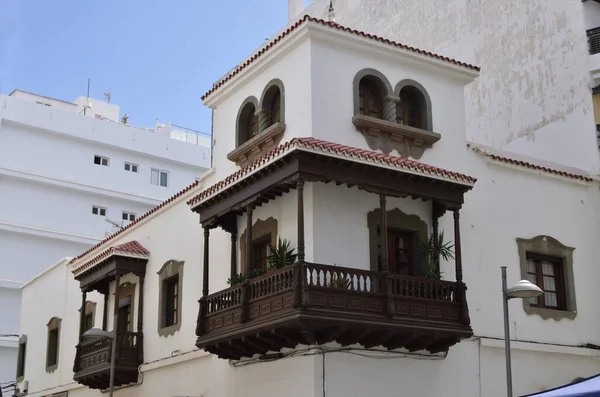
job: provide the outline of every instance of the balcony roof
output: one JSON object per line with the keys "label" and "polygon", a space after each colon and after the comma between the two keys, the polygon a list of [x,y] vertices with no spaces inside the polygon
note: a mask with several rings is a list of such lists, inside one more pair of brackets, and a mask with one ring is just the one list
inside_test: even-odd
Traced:
{"label": "balcony roof", "polygon": [[329,182],[333,181],[350,186],[358,186],[363,190],[394,197],[409,197],[438,201],[452,207],[459,207],[463,202],[463,194],[472,188],[476,180],[475,178],[401,157],[385,155],[381,153],[338,144],[313,138],[295,138],[280,146],[192,198],[188,203],[195,212],[199,212],[203,223],[216,216],[224,216],[223,211],[244,211],[240,204],[251,199],[264,203],[294,187],[293,180],[300,178],[310,181]]}

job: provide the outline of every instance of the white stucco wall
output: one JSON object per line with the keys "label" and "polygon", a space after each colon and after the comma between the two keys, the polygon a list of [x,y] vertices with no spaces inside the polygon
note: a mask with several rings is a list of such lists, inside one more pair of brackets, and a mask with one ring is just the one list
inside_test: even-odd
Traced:
{"label": "white stucco wall", "polygon": [[[433,0],[426,3],[395,0],[368,1],[360,0],[350,0],[335,3],[336,22],[347,26],[423,49],[475,64],[482,68],[481,76],[465,90],[466,132],[468,140],[534,157],[596,172],[599,164],[590,90],[591,82],[587,64],[588,50],[585,28],[590,24],[595,24],[597,9],[590,13],[590,8],[598,8],[593,0],[583,3],[579,0],[557,1],[529,1],[510,4],[490,1],[476,2],[465,0]],[[300,12],[325,18],[328,0],[314,0],[309,8]]]}
{"label": "white stucco wall", "polygon": [[266,86],[272,79],[277,78],[283,82],[285,90],[285,117],[286,129],[282,142],[288,141],[295,137],[305,137],[311,135],[311,88],[310,77],[311,63],[310,46],[308,40],[304,38],[301,43],[293,48],[286,48],[286,55],[275,63],[269,61],[279,50],[271,49],[252,64],[252,75],[247,74],[241,79],[236,79],[236,85],[228,84],[231,88],[223,89],[214,94],[214,102],[209,105],[214,108],[213,131],[220,131],[215,134],[215,144],[213,148],[215,175],[217,181],[224,178],[238,169],[235,164],[227,159],[227,154],[236,148],[236,117],[243,101],[250,96],[254,96],[259,101]]}

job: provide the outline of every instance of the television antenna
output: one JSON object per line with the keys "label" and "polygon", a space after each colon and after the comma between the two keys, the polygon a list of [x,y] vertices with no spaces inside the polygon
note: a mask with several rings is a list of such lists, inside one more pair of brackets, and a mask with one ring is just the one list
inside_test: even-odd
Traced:
{"label": "television antenna", "polygon": [[119,229],[123,229],[123,220],[120,224],[114,221],[107,218],[105,218],[105,221],[109,223],[115,227]]}
{"label": "television antenna", "polygon": [[110,103],[111,96],[111,92],[109,91],[105,92],[104,91],[104,95],[107,102]]}

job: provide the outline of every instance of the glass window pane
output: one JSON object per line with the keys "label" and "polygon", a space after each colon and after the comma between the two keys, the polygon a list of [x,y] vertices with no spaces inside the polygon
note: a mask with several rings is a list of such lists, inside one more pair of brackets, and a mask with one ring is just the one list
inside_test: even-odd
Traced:
{"label": "glass window pane", "polygon": [[165,172],[161,172],[160,177],[161,177],[160,184],[161,186],[166,187],[167,187],[168,178],[168,174]]}
{"label": "glass window pane", "polygon": [[556,291],[556,287],[555,278],[550,276],[544,276],[543,279],[543,284],[544,282],[543,289],[546,291]]}
{"label": "glass window pane", "polygon": [[138,172],[138,168],[137,165],[132,165],[131,169],[133,173],[134,172],[136,173]]}
{"label": "glass window pane", "polygon": [[544,295],[545,301],[545,305],[551,307],[556,307],[558,306],[557,301],[557,294],[553,292],[546,292]]}
{"label": "glass window pane", "polygon": [[531,259],[527,259],[528,272],[532,273],[536,273],[536,263],[535,261]]}
{"label": "glass window pane", "polygon": [[552,276],[555,275],[554,270],[554,265],[551,263],[546,261],[542,261],[542,272],[544,275],[548,275]]}

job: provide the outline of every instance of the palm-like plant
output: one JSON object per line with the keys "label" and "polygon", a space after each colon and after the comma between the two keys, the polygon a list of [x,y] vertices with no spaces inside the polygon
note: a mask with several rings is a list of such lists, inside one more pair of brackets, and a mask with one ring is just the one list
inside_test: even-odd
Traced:
{"label": "palm-like plant", "polygon": [[454,250],[453,252],[454,244],[450,241],[444,242],[444,232],[442,231],[437,236],[432,233],[426,243],[421,242],[421,249],[424,255],[426,267],[426,272],[425,276],[428,278],[441,279],[441,273],[439,269],[440,262],[440,258],[446,261],[454,259]]}
{"label": "palm-like plant", "polygon": [[267,258],[269,265],[269,270],[273,270],[280,269],[291,264],[295,263],[297,256],[294,249],[290,247],[290,243],[287,239],[283,239],[279,238],[278,242],[276,247],[269,245],[270,251],[269,255]]}

